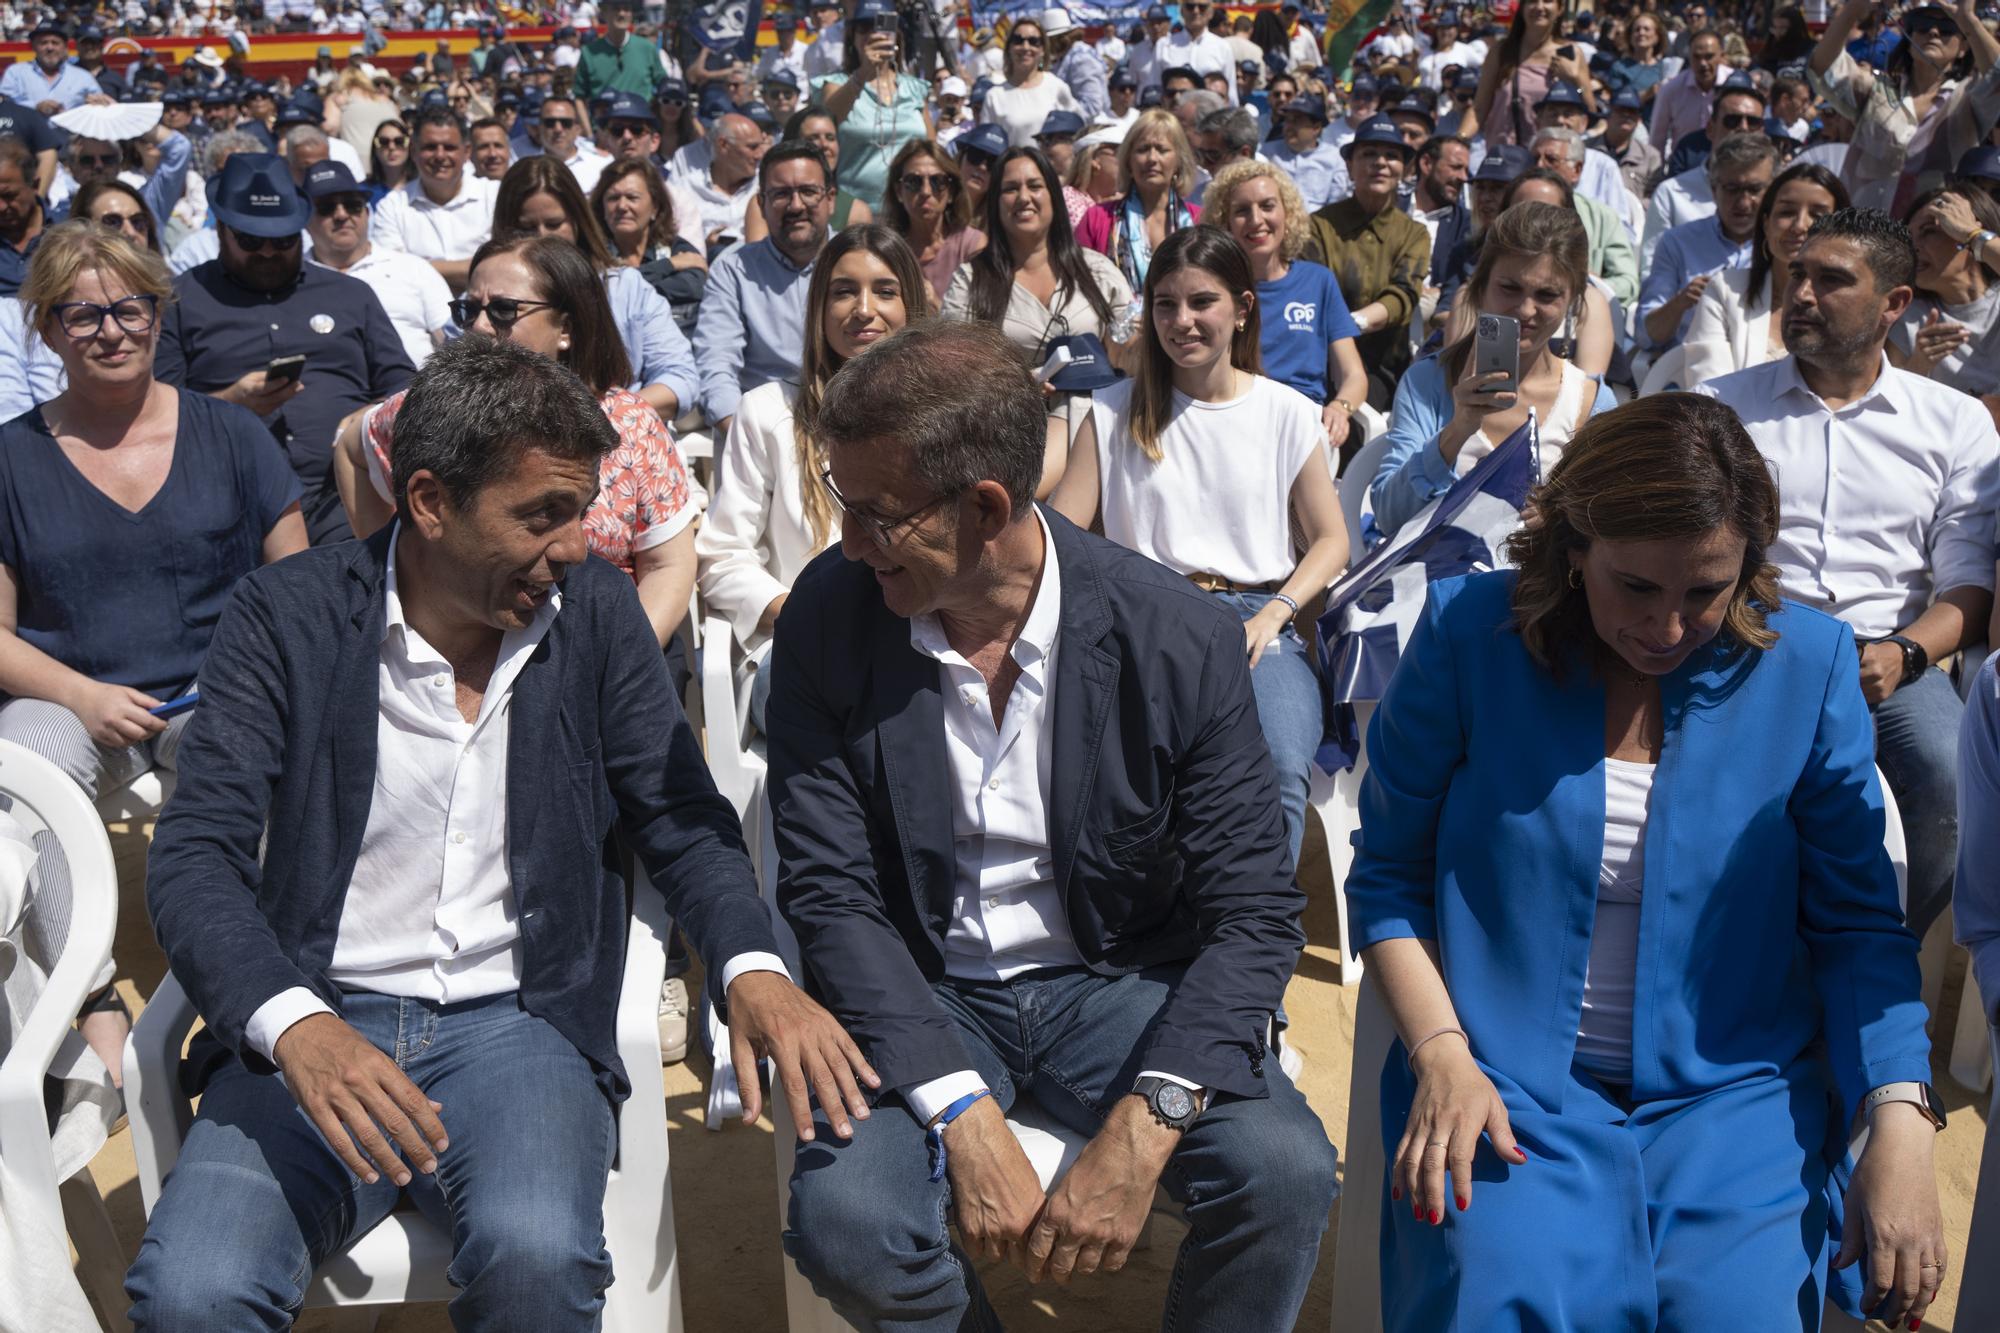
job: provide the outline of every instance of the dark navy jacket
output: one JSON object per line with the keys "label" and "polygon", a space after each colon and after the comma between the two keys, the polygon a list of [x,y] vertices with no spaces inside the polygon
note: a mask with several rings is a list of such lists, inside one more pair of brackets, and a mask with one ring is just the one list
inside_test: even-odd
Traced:
{"label": "dark navy jacket", "polygon": [[[376,770],[379,647],[385,624],[385,560],[392,524],[372,539],[310,550],[244,577],[215,632],[200,678],[202,698],[179,749],[177,789],[160,819],[148,866],[148,907],[172,970],[214,1033],[255,1071],[272,1068],[243,1038],[255,1009],[287,988],[306,985],[339,1012],[342,997],[324,975],[370,809]],[[723,963],[741,953],[776,948],[733,810],[716,792],[630,578],[594,556],[567,574],[560,611],[512,687],[507,790],[507,855],[523,941],[523,1006],[558,1029],[593,1063],[608,1094],[621,1098],[630,1087],[615,1050],[615,1014],[629,923],[628,889],[608,837],[617,824],[709,969],[713,1001]]]}
{"label": "dark navy jacket", "polygon": [[[1138,1068],[1164,1069],[1233,1095],[1264,1096],[1264,1034],[1304,943],[1274,770],[1253,703],[1241,621],[1181,576],[1045,511],[1060,562],[1062,605],[1051,707],[1054,744],[1048,802],[1054,875],[1077,946],[1091,969],[1108,976],[1176,962],[1187,970],[1148,1037]],[[781,908],[798,935],[813,984],[892,1089],[974,1066],[931,988],[944,974],[944,941],[953,910],[955,869],[950,788],[938,664],[911,647],[909,622],[889,611],[869,570],[830,550],[800,576],[776,627],[768,733]]]}

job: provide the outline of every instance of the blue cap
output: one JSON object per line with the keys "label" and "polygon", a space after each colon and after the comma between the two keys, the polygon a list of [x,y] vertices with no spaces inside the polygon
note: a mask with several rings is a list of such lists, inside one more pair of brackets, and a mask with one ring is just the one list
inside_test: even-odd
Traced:
{"label": "blue cap", "polygon": [[1161,106],[1163,101],[1162,89],[1157,85],[1149,85],[1140,91],[1136,104],[1139,109],[1143,110],[1156,108]]}
{"label": "blue cap", "polygon": [[103,43],[105,36],[101,29],[93,25],[85,27],[77,33],[75,41],[79,44],[90,42]]}
{"label": "blue cap", "polygon": [[1128,69],[1121,67],[1110,75],[1108,82],[1109,90],[1136,90],[1139,85],[1135,75]]}
{"label": "blue cap", "polygon": [[1086,333],[1053,339],[1047,351],[1052,355],[1059,349],[1068,349],[1072,358],[1050,379],[1050,386],[1060,392],[1091,392],[1115,384],[1122,376],[1113,364],[1103,343],[1096,335]]}
{"label": "blue cap", "polygon": [[244,99],[261,96],[268,97],[275,97],[270,88],[261,82],[252,80],[244,82],[239,91],[239,95]]}
{"label": "blue cap", "polygon": [[1480,81],[1480,72],[1475,69],[1463,69],[1459,74],[1454,84],[1454,90],[1476,91]]}
{"label": "blue cap", "polygon": [[1572,106],[1584,109],[1587,104],[1580,89],[1574,84],[1566,81],[1558,81],[1550,85],[1546,93],[1536,104],[1538,108],[1542,106]]}
{"label": "blue cap", "polygon": [[521,98],[519,94],[513,91],[499,93],[494,104],[497,110],[513,109],[518,111],[521,105]]}
{"label": "blue cap", "polygon": [[1073,136],[1081,134],[1085,127],[1085,121],[1081,116],[1073,112],[1057,109],[1048,115],[1037,133],[1037,138],[1068,135]]}
{"label": "blue cap", "polygon": [[1435,127],[1434,109],[1425,96],[1411,92],[1385,111],[1389,115],[1413,115],[1421,118],[1429,129]]}
{"label": "blue cap", "polygon": [[968,152],[978,152],[996,160],[1009,149],[1009,135],[1000,127],[993,124],[979,124],[966,131],[955,140],[953,146],[955,155],[962,160]]}
{"label": "blue cap", "polygon": [[1644,111],[1644,103],[1640,94],[1636,91],[1628,90],[1616,94],[1611,100],[1609,109],[1618,110]]}
{"label": "blue cap", "polygon": [[1722,96],[1739,94],[1753,96],[1762,104],[1766,101],[1764,93],[1748,75],[1739,72],[1733,73],[1718,86],[1714,99],[1719,101]]}
{"label": "blue cap", "polygon": [[44,18],[34,26],[29,35],[31,41],[37,40],[44,36],[56,36],[68,41],[68,33],[66,29],[51,18]]}
{"label": "blue cap", "polygon": [[209,91],[202,96],[202,104],[206,107],[213,107],[229,105],[236,105],[237,99],[235,92],[227,87],[219,87]]}
{"label": "blue cap", "polygon": [[1510,184],[1534,165],[1533,155],[1528,148],[1518,145],[1504,145],[1488,149],[1484,157],[1471,176],[1473,182],[1494,182]]}
{"label": "blue cap", "polygon": [[448,109],[449,105],[448,97],[442,89],[433,88],[423,94],[419,103],[420,109],[426,110],[440,107]]}
{"label": "blue cap", "polygon": [[1323,125],[1327,124],[1328,118],[1323,99],[1317,95],[1307,93],[1296,96],[1286,104],[1281,114],[1285,116],[1298,115]]}
{"label": "blue cap", "polygon": [[646,100],[628,92],[614,92],[601,119],[605,123],[619,120],[636,121],[657,127],[657,118],[651,106]]}
{"label": "blue cap", "polygon": [[557,27],[553,34],[553,40],[560,40],[566,38],[575,38],[577,34],[576,29],[571,26],[565,25]]}
{"label": "blue cap", "polygon": [[1350,96],[1357,96],[1376,97],[1379,92],[1379,86],[1373,77],[1366,75],[1360,75],[1353,80],[1350,90]]}
{"label": "blue cap", "polygon": [[1955,175],[1965,177],[2000,182],[2000,147],[1987,145],[1975,147],[1962,156],[1956,165]]}
{"label": "blue cap", "polygon": [[365,199],[369,192],[366,186],[356,181],[349,168],[343,163],[329,159],[313,166],[307,172],[303,188],[307,199],[316,200],[337,195],[361,195]]}
{"label": "blue cap", "polygon": [[183,90],[169,90],[162,97],[163,106],[187,106],[193,101],[191,94]]}
{"label": "blue cap", "polygon": [[802,91],[795,75],[782,66],[775,66],[761,81],[760,87],[781,87],[791,89],[795,92]]}
{"label": "blue cap", "polygon": [[1439,10],[1432,20],[1436,26],[1458,26],[1460,22],[1460,17],[1456,8],[1446,7]]}
{"label": "blue cap", "polygon": [[1351,161],[1354,154],[1362,146],[1373,144],[1396,147],[1406,158],[1414,156],[1415,151],[1404,140],[1400,131],[1388,116],[1379,114],[1367,118],[1357,129],[1353,138],[1341,146],[1340,152],[1344,160]]}
{"label": "blue cap", "polygon": [[1763,128],[1767,136],[1773,140],[1796,146],[1800,141],[1792,134],[1791,127],[1779,117],[1766,117]]}
{"label": "blue cap", "polygon": [[288,165],[274,153],[238,153],[228,157],[221,172],[208,183],[209,205],[221,223],[252,236],[272,238],[291,236],[303,227],[312,209],[293,184]]}
{"label": "blue cap", "polygon": [[897,19],[898,11],[894,0],[857,0],[852,13],[853,20],[858,24],[871,23],[883,19]]}
{"label": "blue cap", "polygon": [[688,99],[688,87],[683,80],[669,78],[661,81],[653,91],[654,102],[673,102],[686,103]]}
{"label": "blue cap", "polygon": [[994,85],[994,81],[989,78],[981,77],[974,82],[969,92],[968,99],[972,105],[977,106],[983,102]]}
{"label": "blue cap", "polygon": [[288,101],[279,105],[274,124],[279,129],[295,125],[319,125],[322,117],[318,110],[295,101]]}
{"label": "blue cap", "polygon": [[1260,66],[1260,61],[1244,59],[1238,62],[1238,70],[1240,74],[1246,74],[1254,77]]}
{"label": "blue cap", "polygon": [[766,104],[760,101],[754,101],[737,109],[737,113],[743,115],[768,133],[776,133],[780,128],[775,115]]}
{"label": "blue cap", "polygon": [[799,25],[799,21],[796,15],[790,11],[781,11],[771,19],[775,31],[795,31]]}
{"label": "blue cap", "polygon": [[1165,7],[1159,4],[1153,4],[1148,6],[1143,16],[1145,22],[1161,22],[1170,20],[1170,16]]}

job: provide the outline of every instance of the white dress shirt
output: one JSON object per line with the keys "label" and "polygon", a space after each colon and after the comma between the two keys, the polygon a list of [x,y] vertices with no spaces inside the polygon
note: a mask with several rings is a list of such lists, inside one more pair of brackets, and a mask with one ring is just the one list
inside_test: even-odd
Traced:
{"label": "white dress shirt", "polygon": [[591,146],[579,144],[566,164],[584,196],[588,197],[595,188],[602,173],[613,161],[612,156]]}
{"label": "white dress shirt", "polygon": [[1789,596],[1841,617],[1862,637],[1886,636],[1913,623],[1938,595],[1963,586],[1991,590],[1994,585],[1994,511],[2000,488],[2000,437],[1986,408],[1968,396],[1890,366],[1884,357],[1875,385],[1862,397],[1836,412],[1805,383],[1792,356],[1693,386],[1735,408],[1776,477],[1780,504],[1780,534],[1768,553]]}
{"label": "white dress shirt", "polygon": [[385,195],[376,206],[370,224],[370,242],[387,250],[406,252],[425,260],[466,261],[491,237],[499,182],[470,175],[463,176],[458,192],[448,203],[438,204],[426,194],[418,178]]}
{"label": "white dress shirt", "polygon": [[[416,368],[422,368],[437,346],[431,338],[432,331],[443,331],[451,325],[449,306],[451,294],[447,283],[432,265],[416,256],[371,245],[366,255],[342,272],[367,283],[376,294]],[[316,257],[307,256],[314,264],[320,262]]]}
{"label": "white dress shirt", "polygon": [[1171,33],[1157,52],[1160,71],[1182,67],[1188,68],[1203,76],[1218,72],[1226,75],[1229,103],[1239,103],[1236,74],[1236,54],[1229,42],[1212,29],[1205,31],[1199,39],[1192,37],[1184,28]]}

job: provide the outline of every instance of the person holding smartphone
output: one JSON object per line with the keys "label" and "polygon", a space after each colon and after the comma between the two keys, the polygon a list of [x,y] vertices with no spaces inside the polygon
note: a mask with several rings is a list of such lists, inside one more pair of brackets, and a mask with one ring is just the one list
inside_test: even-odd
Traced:
{"label": "person holding smartphone", "polygon": [[[1487,231],[1466,295],[1475,316],[1473,333],[1412,366],[1397,388],[1387,451],[1371,484],[1376,524],[1391,535],[1535,413],[1542,471],[1547,472],[1577,429],[1594,413],[1616,405],[1609,389],[1551,350],[1549,344],[1572,313],[1581,319],[1589,276],[1587,238],[1577,214],[1549,203],[1521,202],[1501,213]],[[1515,322],[1514,367],[1482,370],[1477,345],[1484,316],[1499,316]]]}
{"label": "person holding smartphone", "polygon": [[883,210],[890,162],[907,141],[934,137],[928,106],[930,87],[924,79],[900,72],[899,14],[893,0],[858,0],[844,30],[843,73],[812,79],[812,101],[830,112],[839,126],[838,187],[867,204],[873,215]]}

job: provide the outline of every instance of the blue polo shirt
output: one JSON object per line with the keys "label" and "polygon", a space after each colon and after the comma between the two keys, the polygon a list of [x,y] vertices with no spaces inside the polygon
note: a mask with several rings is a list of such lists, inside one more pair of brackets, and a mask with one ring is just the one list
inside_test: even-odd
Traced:
{"label": "blue polo shirt", "polygon": [[1294,260],[1284,278],[1257,284],[1261,350],[1265,376],[1290,386],[1322,406],[1331,396],[1333,386],[1328,380],[1331,344],[1341,338],[1355,338],[1359,334],[1336,278],[1324,265],[1304,260]]}
{"label": "blue polo shirt", "polygon": [[277,357],[304,354],[303,389],[263,423],[287,454],[303,486],[308,532],[315,545],[352,536],[330,474],[331,445],[344,416],[406,387],[416,372],[402,341],[372,289],[363,281],[308,263],[291,284],[273,292],[256,292],[232,279],[219,258],[199,265],[174,279],[177,299],[163,310],[154,376],[163,382],[205,393],[217,392]]}
{"label": "blue polo shirt", "polygon": [[48,119],[32,106],[0,96],[0,137],[14,137],[19,139],[35,154],[58,148],[62,137]]}
{"label": "blue polo shirt", "polygon": [[199,671],[210,637],[237,580],[261,564],[263,538],[300,495],[299,482],[266,431],[248,410],[201,395],[181,392],[174,454],[162,488],[138,512],[128,511],[87,480],[65,454],[36,407],[0,427],[0,558],[18,584],[18,632],[23,640],[92,680],[129,686],[163,699],[182,693]]}

